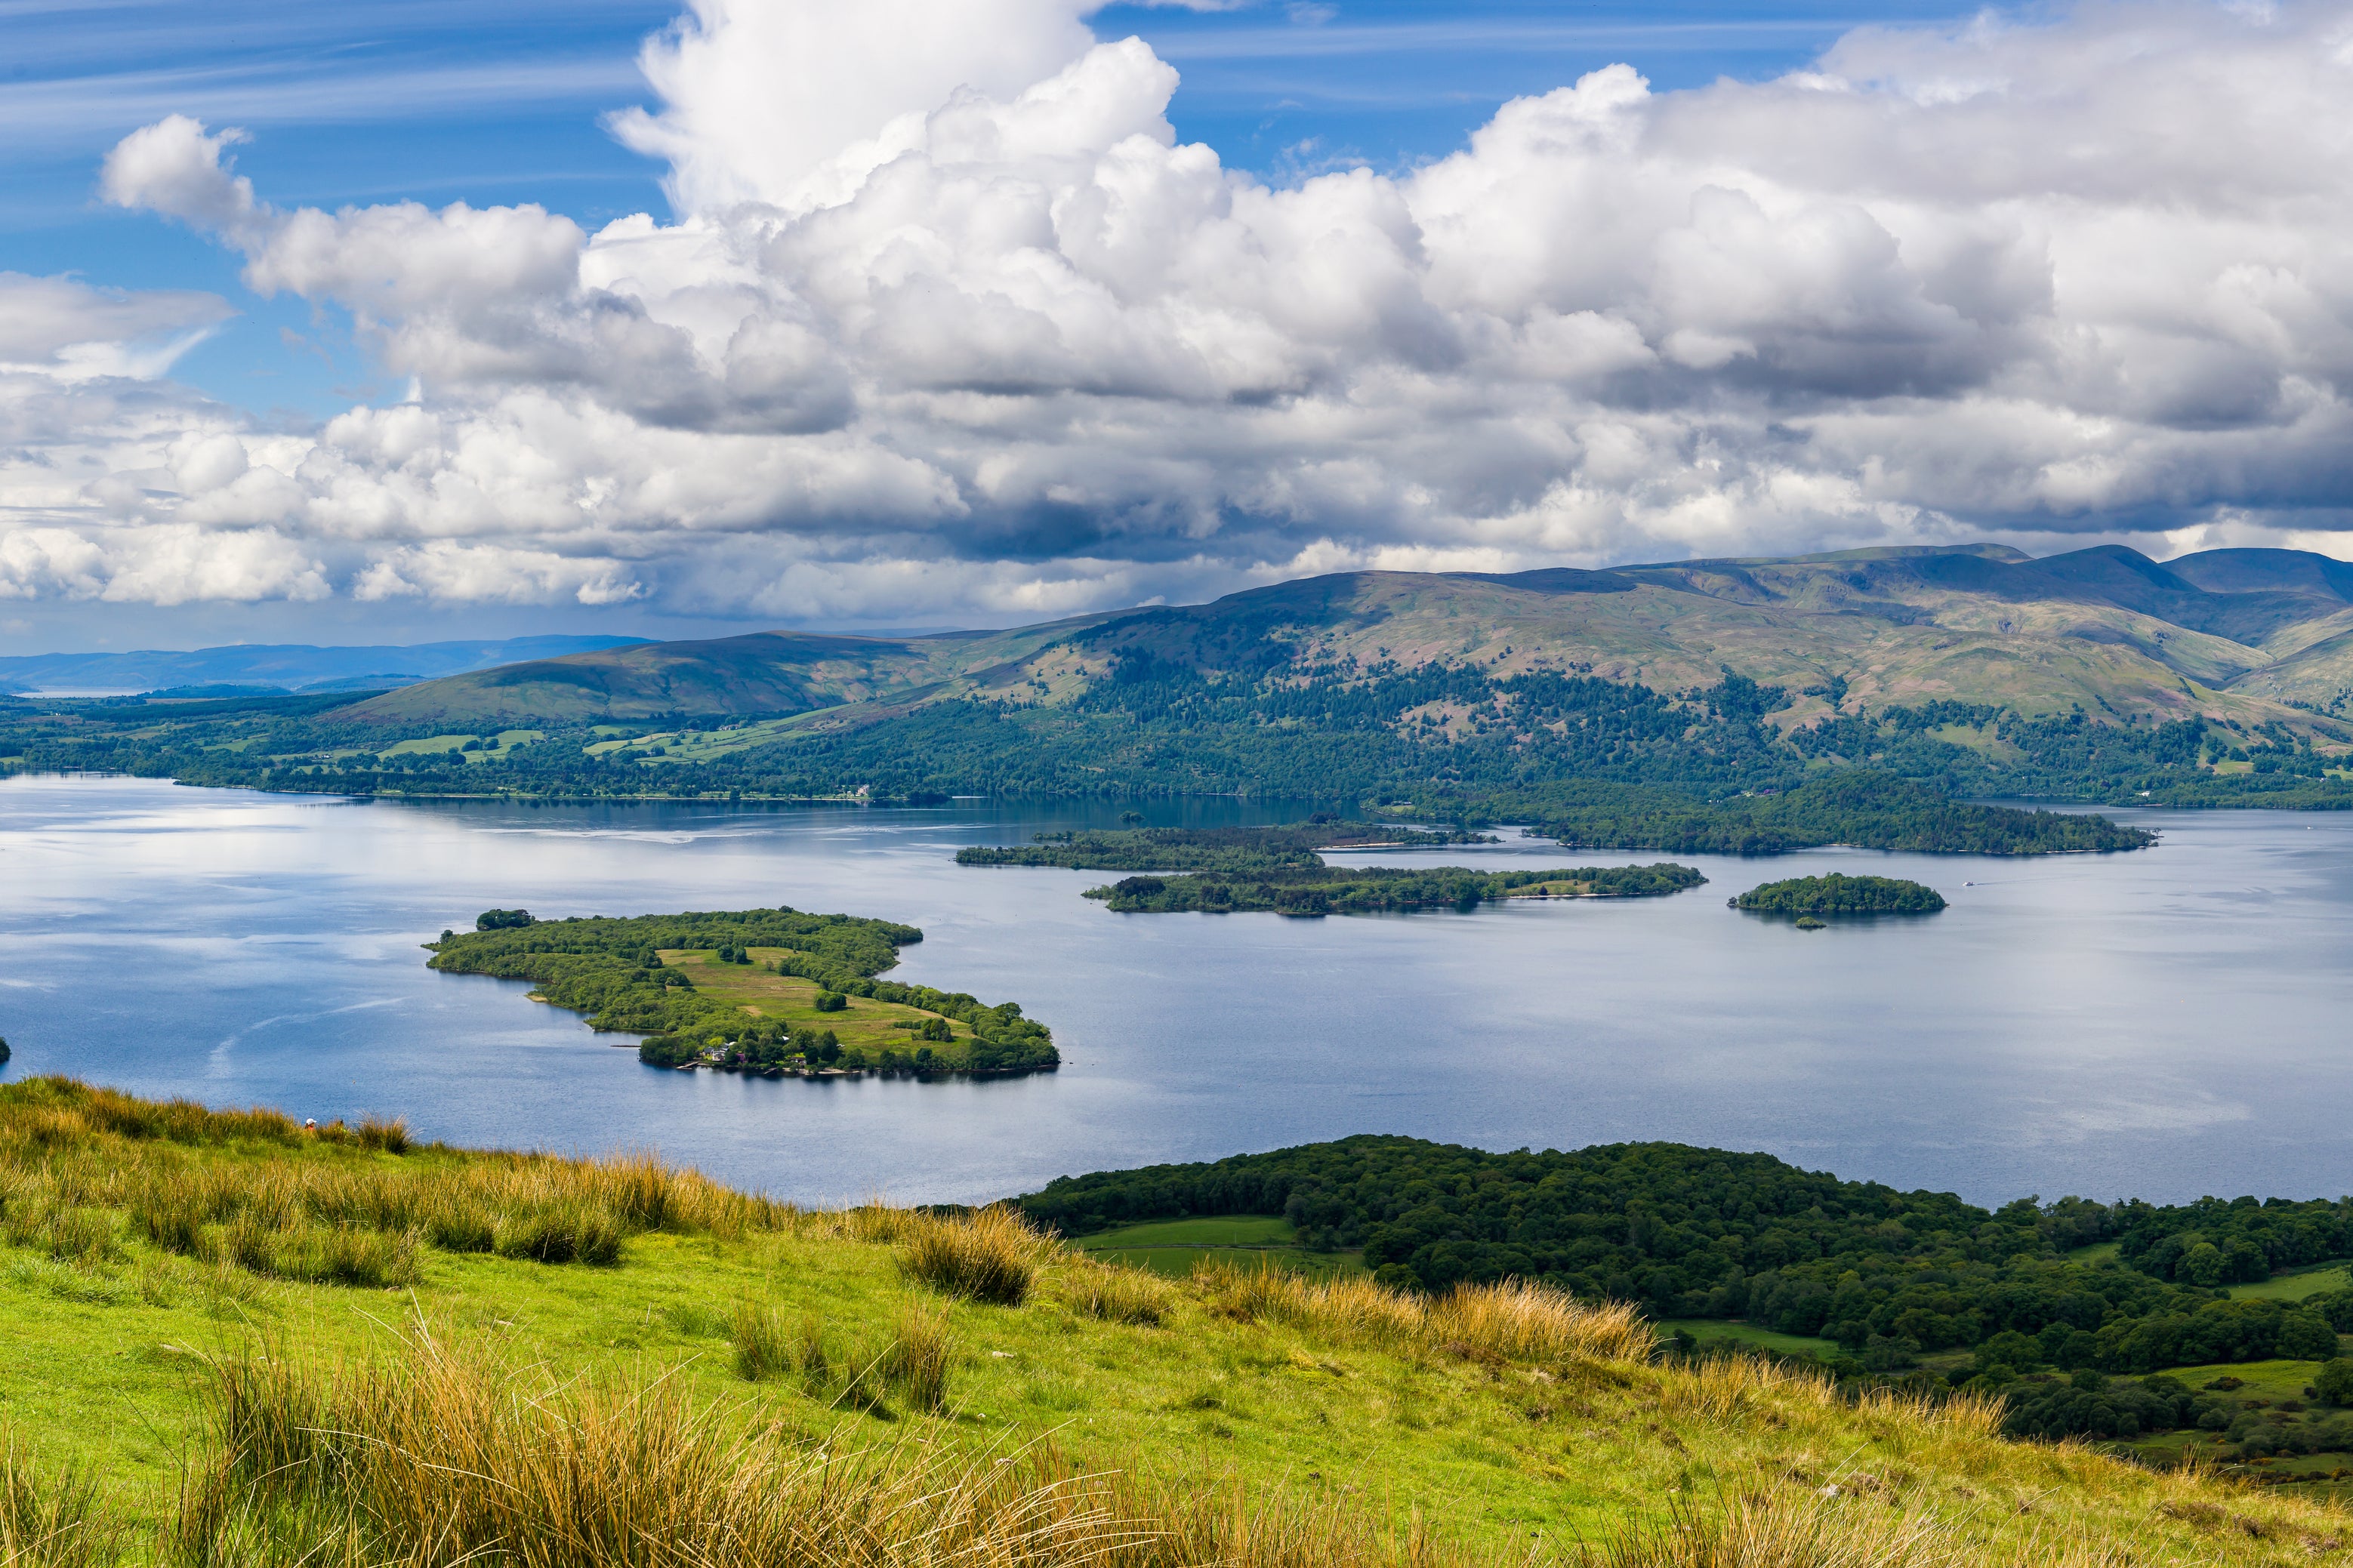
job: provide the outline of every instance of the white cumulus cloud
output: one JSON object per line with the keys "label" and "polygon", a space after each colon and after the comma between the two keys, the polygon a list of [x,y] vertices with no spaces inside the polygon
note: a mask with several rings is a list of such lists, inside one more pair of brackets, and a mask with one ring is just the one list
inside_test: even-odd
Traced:
{"label": "white cumulus cloud", "polygon": [[[1166,114],[1178,76],[1138,39],[1097,41],[1081,0],[696,0],[640,61],[661,106],[616,119],[617,135],[668,163],[674,209],[588,232],[537,206],[277,208],[233,167],[238,133],[175,115],[125,138],[101,172],[106,199],[193,225],[244,256],[248,286],[342,308],[416,399],[267,437],[199,399],[110,390],[158,369],[122,346],[203,329],[224,307],[201,296],[108,296],[72,280],[0,280],[0,365],[22,371],[19,422],[65,427],[21,399],[113,399],[43,463],[0,464],[0,593],[304,595],[598,604],[639,598],[701,612],[889,619],[1072,609],[1350,564],[1504,566],[2071,530],[2327,541],[2353,521],[2353,5],[2288,2],[2261,9],[2162,0],[1851,34],[1803,73],[1661,93],[1626,65],[1504,105],[1452,156],[1391,174],[1356,167],[1273,186],[1176,137]],[[12,310],[10,289],[38,287],[72,308]],[[213,543],[224,565],[167,574]]]}

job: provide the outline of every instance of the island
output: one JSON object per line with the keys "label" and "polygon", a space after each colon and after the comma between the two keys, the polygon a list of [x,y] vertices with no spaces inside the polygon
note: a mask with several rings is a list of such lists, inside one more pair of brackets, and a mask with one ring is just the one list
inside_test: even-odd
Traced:
{"label": "island", "polygon": [[639,1059],[657,1067],[805,1077],[1008,1073],[1054,1068],[1060,1059],[1049,1030],[1010,1002],[987,1006],[971,995],[879,979],[923,933],[912,925],[839,914],[809,914],[785,907],[729,912],[539,921],[521,910],[485,911],[473,933],[444,932],[427,966],[439,972],[530,981],[534,999],[586,1015],[593,1030],[641,1035]]}
{"label": "island", "polygon": [[1666,895],[1705,884],[1706,878],[1689,867],[1661,862],[1651,866],[1488,872],[1458,868],[1419,869],[1321,868],[1254,878],[1207,873],[1166,877],[1141,875],[1085,891],[1084,897],[1103,900],[1113,911],[1124,913],[1270,911],[1296,918],[1447,908],[1467,910],[1485,902],[1514,899],[1630,898]]}
{"label": "island", "polygon": [[1935,913],[1946,908],[1946,900],[1934,889],[1908,880],[1871,876],[1830,875],[1792,879],[1762,885],[1727,900],[1730,908],[1767,914],[1800,917],[1800,922],[1827,916]]}
{"label": "island", "polygon": [[958,850],[955,863],[965,866],[1016,866],[1124,871],[1201,871],[1247,877],[1323,868],[1322,850],[1416,849],[1500,842],[1494,836],[1464,829],[1426,830],[1325,817],[1287,826],[1216,828],[1162,827],[1039,834],[1031,846],[970,847]]}

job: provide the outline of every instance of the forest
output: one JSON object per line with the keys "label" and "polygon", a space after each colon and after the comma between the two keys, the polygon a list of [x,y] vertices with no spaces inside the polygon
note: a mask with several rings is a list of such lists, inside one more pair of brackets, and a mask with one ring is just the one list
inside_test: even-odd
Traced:
{"label": "forest", "polygon": [[729,912],[512,921],[519,910],[487,910],[474,933],[444,932],[427,966],[438,971],[530,981],[547,1003],[586,1015],[594,1030],[647,1035],[638,1055],[652,1066],[678,1066],[716,1050],[724,1065],[757,1070],[832,1066],[844,1060],[839,1040],[824,1031],[750,1016],[738,1002],[707,994],[663,952],[710,952],[718,963],[751,965],[754,948],[782,950],[768,971],[814,983],[817,1012],[838,1011],[827,999],[861,997],[964,1024],[968,1035],[910,1032],[902,1062],[849,1057],[849,1063],[892,1070],[997,1072],[1053,1067],[1060,1059],[1047,1027],[1024,1016],[1018,1003],[986,1005],[973,996],[878,978],[898,962],[898,949],[923,940],[921,931],[904,924],[843,915],[813,915],[781,908]]}
{"label": "forest", "polygon": [[1103,900],[1114,913],[1271,911],[1297,918],[1448,908],[1466,911],[1486,902],[1519,898],[1640,898],[1670,894],[1705,884],[1706,879],[1692,868],[1662,862],[1652,866],[1484,872],[1458,868],[1415,869],[1339,868],[1277,872],[1260,879],[1219,873],[1129,877],[1115,884],[1086,889],[1084,897]]}
{"label": "forest", "polygon": [[[1212,1215],[1283,1215],[1309,1248],[1360,1252],[1378,1280],[1423,1290],[1514,1278],[1544,1280],[1588,1298],[1633,1300],[1656,1318],[1726,1320],[1835,1342],[1821,1358],[1844,1376],[1918,1377],[1921,1359],[1966,1355],[1936,1381],[2015,1394],[2016,1428],[2115,1435],[2120,1399],[2134,1404],[2133,1385],[2105,1381],[2185,1365],[2336,1357],[2338,1332],[2353,1332],[2353,1290],[2327,1290],[2298,1301],[2229,1295],[2228,1286],[2353,1254],[2353,1200],[2206,1199],[2186,1205],[2027,1197],[1988,1210],[1947,1193],[1910,1192],[1803,1170],[1769,1156],[1653,1142],[1502,1154],[1399,1137],[1370,1135],[1219,1161],[1060,1178],[1020,1201],[1030,1216],[1071,1237],[1147,1220]],[[2174,1414],[2204,1420],[2214,1402]],[[2076,1402],[2059,1384],[2101,1396]]]}
{"label": "forest", "polygon": [[[1333,668],[1270,646],[1257,668],[1228,674],[1125,656],[1065,701],[1034,702],[976,696],[879,710],[842,727],[731,740],[744,718],[679,713],[620,729],[695,734],[713,742],[703,761],[624,748],[587,750],[605,731],[554,721],[489,751],[401,749],[426,734],[341,717],[354,698],[253,698],[204,702],[47,701],[0,706],[0,766],[38,770],[100,769],[205,784],[367,795],[512,795],[539,798],[836,798],[939,803],[951,795],[1145,797],[1225,794],[1334,803],[1445,823],[1547,820],[1586,847],[1764,853],[1829,841],[1930,848],[2132,847],[2134,830],[2106,826],[2106,841],[2064,843],[2049,828],[2019,837],[1952,797],[1997,793],[2118,804],[2353,807],[2353,789],[2303,737],[2192,720],[2163,724],[2111,722],[2081,713],[2031,719],[2002,710],[1945,701],[1823,718],[1786,735],[1770,721],[1801,695],[1726,673],[1716,685],[1669,691],[1562,670],[1504,674],[1462,664]],[[1877,783],[1844,802],[1799,797],[1824,773]],[[1903,798],[1869,794],[1881,784],[1912,786]]]}
{"label": "forest", "polygon": [[1731,908],[1756,912],[1798,916],[1934,913],[1947,907],[1946,900],[1933,889],[1905,879],[1833,873],[1770,882],[1750,889],[1727,900]]}

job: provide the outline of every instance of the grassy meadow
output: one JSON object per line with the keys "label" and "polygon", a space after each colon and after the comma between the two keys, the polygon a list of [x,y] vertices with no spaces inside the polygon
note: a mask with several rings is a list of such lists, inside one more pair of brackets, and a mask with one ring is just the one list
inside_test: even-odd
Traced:
{"label": "grassy meadow", "polygon": [[976,1034],[970,1025],[905,1005],[854,995],[847,996],[839,1011],[820,1012],[815,1003],[828,988],[811,980],[772,973],[767,967],[793,952],[786,948],[753,946],[747,949],[754,963],[745,965],[720,962],[715,950],[659,950],[663,965],[684,973],[698,991],[714,1000],[737,1005],[752,1016],[785,1023],[796,1028],[830,1029],[846,1047],[908,1049],[916,1028],[936,1018],[949,1026],[955,1040],[970,1043]]}
{"label": "grassy meadow", "polygon": [[732,1191],[644,1157],[581,1162],[413,1145],[396,1123],[305,1131],[274,1112],[219,1113],[38,1079],[0,1089],[0,1557],[11,1563],[685,1564],[1372,1564],[1576,1563],[1587,1568],[2090,1568],[2093,1564],[2304,1563],[2353,1542],[2353,1515],[2275,1491],[2134,1466],[2077,1446],[2002,1442],[1987,1404],[1843,1395],[1820,1380],[1741,1357],[1665,1363],[1631,1311],[1510,1285],[1427,1298],[1220,1258],[1181,1279],[1112,1265],[1029,1229],[1008,1211],[801,1210]]}
{"label": "grassy meadow", "polygon": [[1316,1273],[1364,1273],[1361,1252],[1315,1252],[1300,1246],[1294,1226],[1277,1215],[1195,1216],[1189,1218],[1146,1222],[1089,1234],[1071,1244],[1096,1260],[1175,1277],[1188,1276],[1206,1264],[1219,1263],[1292,1268]]}

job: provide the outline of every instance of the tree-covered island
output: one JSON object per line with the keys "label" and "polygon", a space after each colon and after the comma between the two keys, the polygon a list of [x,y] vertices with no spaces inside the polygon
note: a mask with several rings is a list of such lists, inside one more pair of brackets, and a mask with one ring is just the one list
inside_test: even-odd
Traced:
{"label": "tree-covered island", "polygon": [[1906,879],[1834,874],[1786,879],[1759,886],[1727,900],[1731,908],[1755,912],[1799,917],[1933,913],[1947,908],[1947,901],[1933,889]]}
{"label": "tree-covered island", "polygon": [[884,1073],[997,1073],[1053,1068],[1060,1059],[1047,1027],[1023,1016],[1018,1004],[984,1005],[973,996],[876,978],[897,963],[898,949],[923,940],[917,928],[883,921],[779,909],[614,919],[533,920],[524,910],[488,910],[474,933],[444,932],[428,968],[533,982],[535,999],[586,1015],[593,1030],[644,1034],[639,1058],[653,1066],[757,1073],[771,1077]]}
{"label": "tree-covered island", "polygon": [[1271,912],[1302,917],[1446,908],[1468,910],[1482,902],[1527,898],[1629,898],[1672,894],[1706,882],[1697,870],[1670,862],[1648,866],[1485,872],[1459,868],[1419,869],[1324,868],[1254,878],[1206,873],[1165,877],[1140,875],[1087,890],[1084,897],[1104,900],[1113,912]]}
{"label": "tree-covered island", "polygon": [[1201,871],[1247,876],[1322,868],[1321,851],[1384,848],[1434,848],[1461,844],[1498,842],[1496,837],[1457,828],[1433,831],[1381,824],[1312,818],[1308,822],[1278,826],[1209,828],[1157,827],[1039,834],[1031,846],[972,846],[957,851],[956,863],[965,866],[1020,866],[1123,871]]}

